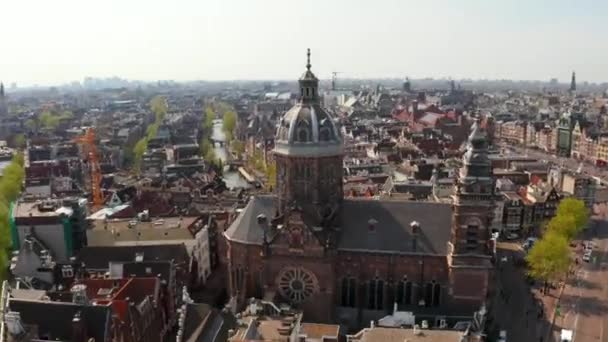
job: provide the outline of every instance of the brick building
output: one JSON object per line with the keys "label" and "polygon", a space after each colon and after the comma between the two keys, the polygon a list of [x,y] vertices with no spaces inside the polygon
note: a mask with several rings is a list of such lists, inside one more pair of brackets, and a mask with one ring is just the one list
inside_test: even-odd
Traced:
{"label": "brick building", "polygon": [[318,80],[311,71],[309,62],[306,71],[300,80],[300,101],[280,119],[274,150],[277,166],[277,187],[274,195],[254,196],[224,234],[227,243],[228,285],[232,308],[239,310],[252,297],[288,304],[303,311],[307,320],[315,322],[338,322],[355,329],[368,320],[383,318],[396,302],[400,309],[411,311],[435,324],[440,319],[455,321],[472,315],[486,299],[491,287],[491,269],[489,241],[489,229],[493,213],[494,187],[490,161],[487,155],[488,142],[478,123],[474,125],[463,161],[453,205],[442,203],[347,199],[343,198],[342,171],[343,149],[342,137],[332,118],[320,105],[318,93]]}

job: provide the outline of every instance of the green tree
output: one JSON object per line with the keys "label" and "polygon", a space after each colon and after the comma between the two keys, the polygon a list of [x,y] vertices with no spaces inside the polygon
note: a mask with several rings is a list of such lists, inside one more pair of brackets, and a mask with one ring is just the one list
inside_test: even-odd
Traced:
{"label": "green tree", "polygon": [[269,191],[275,188],[276,184],[276,176],[277,178],[276,171],[277,173],[276,167],[276,163],[271,161],[265,171],[266,177],[267,178],[266,185]]}
{"label": "green tree", "polygon": [[65,111],[60,115],[59,116],[59,120],[68,120],[73,119],[74,116],[72,112],[70,111]]}
{"label": "green tree", "polygon": [[25,127],[29,129],[30,131],[34,131],[38,125],[36,120],[32,119],[27,119],[25,123]]}
{"label": "green tree", "polygon": [[556,215],[547,223],[546,233],[556,233],[564,237],[569,241],[576,237],[580,230],[578,228],[576,224],[575,218],[572,216]]}
{"label": "green tree", "polygon": [[213,147],[209,139],[208,139],[204,137],[203,138],[201,141],[200,148],[200,155],[204,157],[209,153],[209,151],[213,149]]}
{"label": "green tree", "polygon": [[236,126],[237,118],[237,116],[235,112],[231,110],[224,112],[223,117],[223,131],[227,134],[233,135],[232,134]]}
{"label": "green tree", "polygon": [[571,198],[566,198],[561,201],[557,209],[556,216],[570,217],[573,219],[576,233],[580,232],[585,228],[588,223],[590,213],[588,209],[583,201],[575,198],[569,197]]}
{"label": "green tree", "polygon": [[555,281],[567,273],[571,263],[570,250],[567,241],[565,237],[556,232],[548,232],[544,237],[536,242],[526,257],[526,260],[529,267],[528,274],[534,278],[543,281],[546,289],[549,282]]}
{"label": "green tree", "polygon": [[230,146],[232,150],[236,155],[238,159],[242,159],[242,156],[244,152],[245,148],[245,146],[243,142],[235,139],[233,139],[230,144]]}
{"label": "green tree", "polygon": [[26,147],[26,138],[24,134],[18,134],[13,137],[13,145],[18,148],[22,149]]}
{"label": "green tree", "polygon": [[210,105],[206,105],[205,108],[204,113],[204,117],[202,123],[202,127],[204,135],[205,134],[210,135],[213,127],[213,120],[215,119],[216,115],[213,109]]}
{"label": "green tree", "polygon": [[146,134],[147,140],[149,140],[154,139],[157,135],[159,127],[159,123],[157,122],[153,124],[152,124],[147,127]]}
{"label": "green tree", "polygon": [[9,261],[8,254],[12,244],[11,237],[9,219],[10,218],[9,207],[10,203],[16,200],[21,191],[23,180],[25,175],[23,154],[19,153],[13,157],[11,162],[3,171],[0,180],[0,280],[6,279],[6,271]]}
{"label": "green tree", "polygon": [[158,96],[153,97],[150,102],[150,106],[151,110],[155,113],[155,122],[157,123],[161,123],[168,111],[168,104],[166,98],[160,95],[156,95]]}
{"label": "green tree", "polygon": [[141,163],[144,154],[147,149],[147,138],[145,137],[141,139],[140,139],[135,145],[133,149],[134,159],[134,169],[138,172],[139,172],[141,167]]}
{"label": "green tree", "polygon": [[41,126],[47,129],[52,129],[50,130],[57,128],[60,122],[60,117],[52,114],[50,111],[45,111],[40,115],[39,119]]}

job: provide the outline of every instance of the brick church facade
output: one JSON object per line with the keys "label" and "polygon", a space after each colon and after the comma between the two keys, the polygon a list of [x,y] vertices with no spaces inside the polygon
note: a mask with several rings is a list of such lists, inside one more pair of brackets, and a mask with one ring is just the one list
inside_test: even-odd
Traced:
{"label": "brick church facade", "polygon": [[492,268],[489,244],[490,228],[493,211],[494,183],[487,153],[488,141],[478,122],[473,126],[463,163],[453,204],[388,200],[343,199],[342,180],[343,144],[341,134],[332,117],[321,107],[317,79],[311,70],[309,52],[306,72],[300,78],[300,101],[279,121],[274,150],[277,167],[276,189],[274,195],[254,196],[224,234],[227,246],[228,288],[232,303],[240,309],[250,297],[256,297],[301,308],[307,321],[335,322],[354,328],[364,325],[393,311],[394,305],[401,311],[411,311],[419,318],[429,320],[433,325],[439,319],[454,321],[467,319],[485,302],[491,287]]}

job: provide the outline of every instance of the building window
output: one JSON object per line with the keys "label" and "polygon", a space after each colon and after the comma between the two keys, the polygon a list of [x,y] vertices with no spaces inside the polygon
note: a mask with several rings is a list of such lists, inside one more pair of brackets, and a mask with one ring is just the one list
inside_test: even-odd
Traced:
{"label": "building window", "polygon": [[356,307],[356,294],[357,288],[356,283],[356,279],[352,277],[348,278],[343,278],[341,285],[341,306],[350,307]]}
{"label": "building window", "polygon": [[285,268],[280,274],[278,278],[279,291],[285,299],[288,299],[291,303],[296,304],[300,303],[310,298],[314,293],[318,292],[318,282],[316,276],[311,272],[303,268],[297,267],[299,268]]}
{"label": "building window", "polygon": [[319,140],[322,141],[329,141],[330,139],[330,129],[326,127],[321,127],[320,131],[319,132]]}
{"label": "building window", "polygon": [[62,269],[62,277],[65,278],[71,278],[75,275],[74,274],[72,266],[68,266],[63,266]]}
{"label": "building window", "polygon": [[436,283],[433,286],[432,306],[439,306],[440,302],[441,291],[441,287],[440,284]]}
{"label": "building window", "polygon": [[370,281],[368,285],[368,309],[373,310],[383,310],[384,305],[383,304],[384,285],[384,281],[380,279],[376,278],[376,279]]}
{"label": "building window", "polygon": [[478,244],[478,234],[479,230],[477,225],[468,225],[466,231],[466,248],[469,250],[473,250],[477,248]]}
{"label": "building window", "polygon": [[301,142],[308,142],[309,140],[309,136],[310,136],[309,132],[307,128],[302,127],[298,129],[298,141]]}
{"label": "building window", "polygon": [[404,277],[403,280],[399,281],[397,288],[396,299],[397,303],[399,304],[406,305],[410,305],[412,302],[412,282],[407,280],[407,277]]}
{"label": "building window", "polygon": [[241,267],[237,267],[234,272],[234,278],[235,292],[240,292],[243,290],[244,282],[244,271]]}

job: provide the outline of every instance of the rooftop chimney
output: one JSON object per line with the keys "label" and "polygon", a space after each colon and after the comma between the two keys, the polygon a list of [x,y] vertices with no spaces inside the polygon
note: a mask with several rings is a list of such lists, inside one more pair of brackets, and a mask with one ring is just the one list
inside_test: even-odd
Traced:
{"label": "rooftop chimney", "polygon": [[81,312],[77,312],[74,316],[72,320],[72,341],[75,342],[79,342],[84,341],[87,337],[86,326],[82,320],[81,316]]}
{"label": "rooftop chimney", "polygon": [[257,222],[259,225],[263,225],[266,224],[267,220],[267,218],[265,214],[259,214],[257,217]]}
{"label": "rooftop chimney", "polygon": [[86,285],[82,284],[77,284],[73,286],[72,286],[71,290],[72,296],[72,302],[76,304],[83,305],[88,305],[88,299],[86,291],[87,289]]}
{"label": "rooftop chimney", "polygon": [[412,221],[410,224],[412,236],[412,251],[416,252],[417,250],[417,239],[420,232],[420,226],[419,222],[415,221]]}
{"label": "rooftop chimney", "polygon": [[371,231],[375,231],[378,221],[373,218],[370,218],[368,221],[368,229]]}

